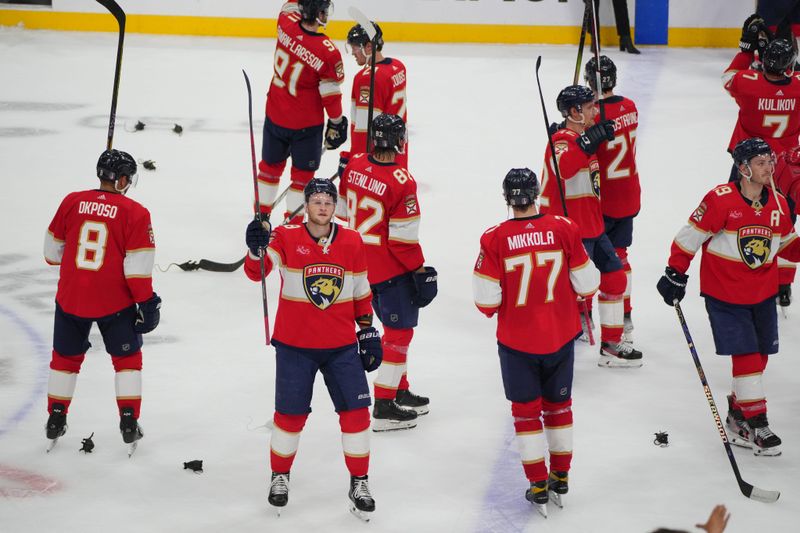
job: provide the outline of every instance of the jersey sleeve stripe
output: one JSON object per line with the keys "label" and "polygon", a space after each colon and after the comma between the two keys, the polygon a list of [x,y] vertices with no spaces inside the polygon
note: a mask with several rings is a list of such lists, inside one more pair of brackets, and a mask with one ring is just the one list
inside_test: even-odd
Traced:
{"label": "jersey sleeve stripe", "polygon": [[340,83],[334,80],[333,81],[329,80],[321,80],[319,86],[319,91],[321,96],[324,97],[336,95],[341,94],[341,90]]}
{"label": "jersey sleeve stripe", "polygon": [[55,237],[52,232],[48,231],[46,232],[44,244],[44,255],[46,262],[52,265],[59,265],[62,261],[65,245],[65,241],[60,240]]}
{"label": "jersey sleeve stripe", "polygon": [[155,249],[145,249],[133,252],[127,252],[123,262],[123,269],[126,278],[142,278],[151,277],[154,263],[155,253]]}
{"label": "jersey sleeve stripe", "polygon": [[574,199],[584,197],[591,197],[595,196],[593,185],[588,170],[585,169],[580,171],[572,178],[565,180],[565,197],[569,199]]}
{"label": "jersey sleeve stripe", "polygon": [[419,230],[420,218],[418,217],[407,219],[390,219],[388,226],[388,239],[407,243],[417,243],[419,239]]}
{"label": "jersey sleeve stripe", "polygon": [[473,288],[474,302],[478,307],[489,308],[495,308],[499,307],[502,301],[502,289],[499,281],[474,273],[473,278]]}
{"label": "jersey sleeve stripe", "polygon": [[588,296],[595,293],[598,290],[600,282],[600,273],[594,265],[587,261],[584,265],[574,269],[570,269],[569,278],[574,291],[581,296]]}
{"label": "jersey sleeve stripe", "polygon": [[692,255],[696,254],[696,253],[709,237],[709,234],[698,229],[692,224],[688,224],[682,228],[676,236],[674,242],[681,250]]}

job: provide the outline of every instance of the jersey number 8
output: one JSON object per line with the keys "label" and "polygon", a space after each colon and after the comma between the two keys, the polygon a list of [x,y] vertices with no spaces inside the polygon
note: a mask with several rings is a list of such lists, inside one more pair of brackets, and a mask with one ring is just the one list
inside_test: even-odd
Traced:
{"label": "jersey number 8", "polygon": [[86,220],[80,228],[78,246],[76,257],[76,265],[79,269],[97,271],[102,267],[105,253],[108,236],[108,229],[105,223]]}

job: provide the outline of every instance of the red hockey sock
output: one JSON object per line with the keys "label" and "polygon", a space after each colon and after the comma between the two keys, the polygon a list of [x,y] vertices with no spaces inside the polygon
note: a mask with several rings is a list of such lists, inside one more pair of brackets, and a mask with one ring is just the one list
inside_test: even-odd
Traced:
{"label": "red hockey sock", "polygon": [[47,410],[51,414],[53,403],[60,403],[64,405],[65,409],[64,413],[67,413],[73,397],[79,371],[86,354],[82,354],[71,356],[65,356],[53,350],[51,357],[48,387]]}
{"label": "red hockey sock", "polygon": [[626,276],[626,286],[624,292],[624,313],[627,314],[631,313],[632,309],[631,302],[632,278],[632,268],[628,259],[627,248],[614,248],[621,261],[623,266],[623,271]]}
{"label": "red hockey sock", "polygon": [[139,351],[135,353],[127,356],[111,356],[115,371],[115,387],[117,404],[120,416],[124,408],[132,408],[134,420],[140,417],[142,386],[141,370],[142,368],[142,353]]}
{"label": "red hockey sock", "polygon": [[527,479],[532,482],[547,480],[548,474],[544,459],[545,441],[541,417],[542,400],[538,397],[535,401],[523,403],[512,402],[512,412],[517,441],[523,468]]}
{"label": "red hockey sock", "polygon": [[274,415],[274,426],[270,441],[270,458],[271,468],[273,472],[285,473],[290,471],[299,445],[300,434],[307,420],[308,414],[302,415],[289,415],[280,413],[276,411]]}
{"label": "red hockey sock", "polygon": [[345,462],[351,476],[363,476],[368,474],[370,452],[369,437],[370,415],[367,407],[352,410],[339,412],[340,427],[342,432],[342,444]]}
{"label": "red hockey sock", "polygon": [[736,403],[743,413],[745,418],[751,418],[760,414],[766,413],[766,401],[762,381],[763,371],[766,365],[766,357],[759,353],[732,355],[733,392],[736,399]]}
{"label": "red hockey sock", "polygon": [[547,439],[550,457],[550,471],[569,472],[573,453],[573,416],[571,408],[571,399],[558,403],[543,401],[543,415],[545,434]]}
{"label": "red hockey sock", "polygon": [[374,383],[374,394],[376,399],[395,399],[398,388],[405,384],[405,389],[409,388],[406,375],[408,347],[413,337],[413,329],[396,329],[384,326],[384,335],[382,339],[383,353],[383,360],[378,370]]}

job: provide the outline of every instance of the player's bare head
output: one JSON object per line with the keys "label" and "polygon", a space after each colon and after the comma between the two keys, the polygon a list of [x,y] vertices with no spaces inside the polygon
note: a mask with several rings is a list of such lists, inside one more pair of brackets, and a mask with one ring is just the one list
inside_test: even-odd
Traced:
{"label": "player's bare head", "polygon": [[587,125],[594,119],[594,110],[595,94],[589,87],[580,85],[570,85],[563,89],[559,94],[556,101],[557,107],[564,118],[571,121],[580,124]]}
{"label": "player's bare head", "polygon": [[535,204],[540,194],[540,187],[538,179],[535,173],[531,170],[527,168],[514,168],[507,173],[503,181],[503,194],[507,205],[515,209],[523,210]]}
{"label": "player's bare head", "polygon": [[[366,58],[370,57],[372,53],[372,43],[366,30],[359,24],[355,24],[349,31],[347,35],[347,46],[356,59],[358,64],[362,65],[366,62]],[[382,51],[384,42],[382,32],[379,25],[371,20],[377,32],[375,46],[378,52]]]}
{"label": "player's bare head", "polygon": [[316,23],[322,25],[326,24],[331,13],[332,13],[333,3],[331,0],[298,0],[301,16],[303,21],[311,23]]}
{"label": "player's bare head", "polygon": [[407,132],[405,124],[402,118],[398,115],[386,114],[381,114],[373,119],[371,134],[374,148],[377,153],[383,152],[394,153],[403,153],[407,140]]}
{"label": "player's bare head", "polygon": [[764,50],[762,60],[763,69],[768,74],[776,76],[782,75],[791,76],[794,66],[797,54],[792,45],[787,39],[776,39],[767,44]]}
{"label": "player's bare head", "polygon": [[126,192],[131,185],[135,184],[137,173],[137,166],[136,162],[131,155],[126,152],[114,149],[103,151],[98,160],[96,169],[98,178],[103,182],[109,183],[114,185],[114,189],[122,193]]}
{"label": "player's bare head", "polygon": [[[615,63],[608,57],[603,54],[600,58],[600,67],[599,72],[602,91],[612,91],[616,85],[617,77],[617,69]],[[596,93],[596,83],[598,70],[597,65],[597,60],[592,58],[585,64],[585,80]]]}
{"label": "player's bare head", "polygon": [[760,138],[755,137],[741,140],[735,147],[732,154],[734,161],[737,166],[740,175],[749,181],[754,180],[758,183],[766,183],[774,172],[775,156],[770,145]]}

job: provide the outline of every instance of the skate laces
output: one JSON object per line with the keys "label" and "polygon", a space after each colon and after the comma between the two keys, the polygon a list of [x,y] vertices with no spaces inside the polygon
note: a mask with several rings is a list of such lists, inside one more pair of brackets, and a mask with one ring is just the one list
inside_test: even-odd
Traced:
{"label": "skate laces", "polygon": [[362,479],[354,478],[355,484],[353,488],[353,495],[355,499],[372,499],[367,479]]}
{"label": "skate laces", "polygon": [[276,474],[271,483],[271,493],[281,495],[288,494],[288,476],[285,474]]}
{"label": "skate laces", "polygon": [[769,426],[754,428],[754,432],[756,437],[760,438],[765,441],[777,436],[770,430]]}

